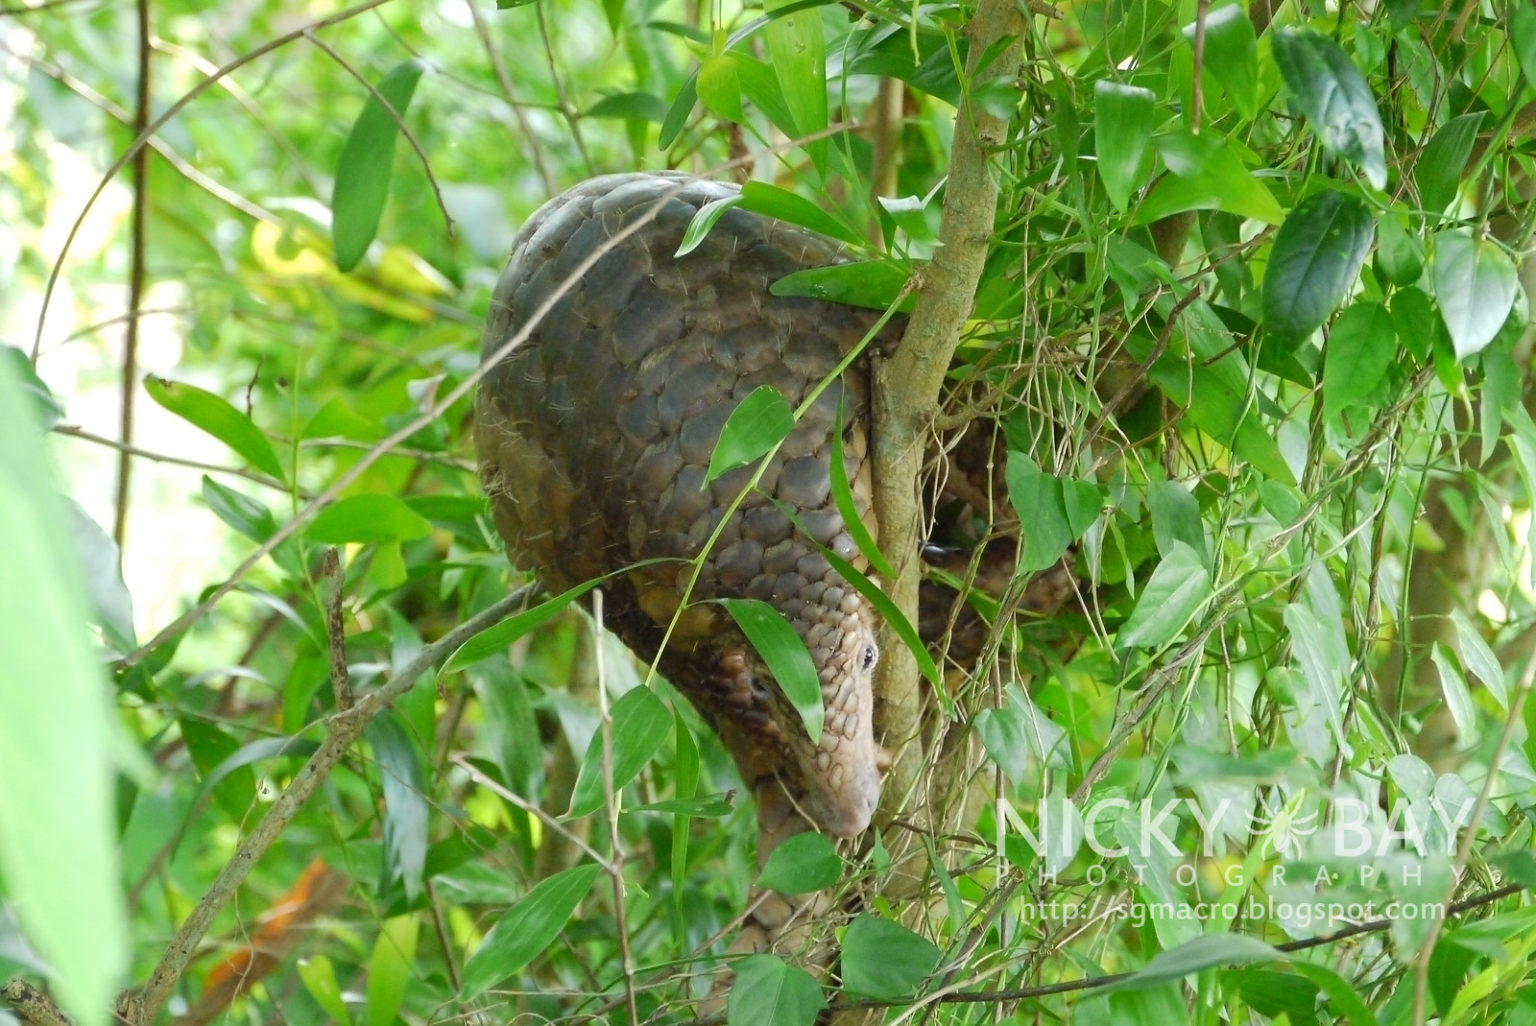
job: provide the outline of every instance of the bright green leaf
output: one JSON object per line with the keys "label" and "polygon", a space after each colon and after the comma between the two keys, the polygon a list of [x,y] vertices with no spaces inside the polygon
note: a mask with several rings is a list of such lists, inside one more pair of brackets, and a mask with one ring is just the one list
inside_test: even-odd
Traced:
{"label": "bright green leaf", "polygon": [[782,842],[771,852],[758,880],[758,887],[786,894],[810,893],[829,887],[836,883],[842,875],[843,865],[830,839],[821,833],[808,831],[793,836]]}
{"label": "bright green leaf", "polygon": [[113,720],[106,701],[111,692],[99,662],[86,640],[87,604],[76,559],[59,524],[66,523],[66,509],[57,497],[33,411],[9,361],[0,360],[0,528],[6,541],[0,551],[0,622],[9,625],[0,635],[0,782],[0,871],[10,896],[26,898],[12,905],[29,940],[52,969],[52,983],[63,1004],[83,1023],[104,1025],[128,960],[127,931],[119,882],[118,837],[113,825]]}
{"label": "bright green leaf", "polygon": [[309,995],[334,1023],[347,1023],[351,1021],[330,959],[322,954],[299,961],[298,968],[299,976]]}
{"label": "bright green leaf", "polygon": [[[791,5],[792,0],[765,0],[764,10],[772,17],[766,29],[769,56],[784,103],[792,119],[791,137],[812,135],[826,129],[828,122],[827,81],[824,31],[821,10],[815,7],[783,14],[782,9]],[[806,148],[818,168],[825,167],[826,140],[820,140]]]}
{"label": "bright green leaf", "polygon": [[787,438],[795,426],[793,414],[785,398],[770,385],[761,385],[743,399],[731,413],[723,427],[713,451],[703,484],[710,482],[730,470],[761,458]]}
{"label": "bright green leaf", "polygon": [[[885,259],[838,264],[794,272],[772,283],[769,291],[776,296],[800,296],[880,310],[888,309],[902,298],[907,285],[909,271]],[[903,308],[910,304],[904,301]]]}
{"label": "bright green leaf", "polygon": [[1461,179],[1472,151],[1478,128],[1485,116],[1486,111],[1477,111],[1453,118],[1442,127],[1424,148],[1414,168],[1414,178],[1419,190],[1421,205],[1428,214],[1437,215],[1445,211],[1457,195]]}
{"label": "bright green leaf", "polygon": [[502,980],[518,972],[547,948],[556,938],[589,890],[601,870],[596,864],[583,864],[553,875],[540,882],[525,898],[503,915],[464,966],[461,978],[460,997],[471,1001]]}
{"label": "bright green leaf", "polygon": [[719,117],[731,122],[742,123],[745,119],[742,103],[738,56],[731,54],[719,54],[707,58],[700,67],[697,77],[696,86],[698,98],[709,111]]}
{"label": "bright green leaf", "polygon": [[1097,169],[1109,196],[1117,209],[1125,211],[1136,189],[1145,182],[1144,162],[1152,131],[1156,124],[1155,94],[1146,89],[1100,80],[1095,85],[1094,117],[1095,121],[1094,143]]}
{"label": "bright green leaf", "polygon": [[282,468],[268,440],[249,418],[220,397],[195,386],[150,376],[144,379],[146,391],[159,405],[223,442],[258,469],[280,480],[284,477]]}
{"label": "bright green leaf", "polygon": [[392,1026],[400,1021],[398,1014],[412,980],[412,964],[414,960],[419,930],[416,915],[409,914],[384,920],[369,960],[366,997],[366,1026]]}
{"label": "bright green leaf", "polygon": [[1330,331],[1324,354],[1324,415],[1331,418],[1352,405],[1371,399],[1400,355],[1395,328],[1386,308],[1376,302],[1359,302],[1346,309],[1339,317]]}
{"label": "bright green leaf", "polygon": [[761,657],[785,696],[800,715],[812,743],[820,743],[825,713],[816,666],[804,642],[780,612],[766,602],[752,599],[723,599],[719,602],[724,606]]}
{"label": "bright green leaf", "polygon": [[923,981],[939,964],[941,953],[933,943],[897,923],[865,913],[858,916],[846,931],[842,955],[843,985],[848,992],[868,997],[892,999],[912,996]]}
{"label": "bright green leaf", "polygon": [[813,202],[797,194],[764,182],[751,181],[742,186],[741,199],[742,208],[806,228],[823,235],[857,246],[864,246],[868,241]]}
{"label": "bright green leaf", "polygon": [[326,544],[369,543],[409,540],[425,537],[431,533],[431,523],[397,497],[382,493],[369,493],[342,498],[323,509],[308,526],[306,533],[312,540]]}
{"label": "bright green leaf", "polygon": [[703,205],[693,216],[674,255],[679,258],[691,253],[704,239],[710,230],[727,211],[741,202],[741,195],[737,194],[713,200]]}
{"label": "bright green leaf", "polygon": [[1170,552],[1162,558],[1144,587],[1135,607],[1117,634],[1117,648],[1139,647],[1156,648],[1172,640],[1181,632],[1212,594],[1210,573],[1194,549],[1177,539],[1172,543]]}
{"label": "bright green leaf", "polygon": [[1181,128],[1156,137],[1154,143],[1161,158],[1172,174],[1160,182],[1137,209],[1135,219],[1136,224],[1147,224],[1174,213],[1198,209],[1216,209],[1271,224],[1279,224],[1284,218],[1283,209],[1270,191],[1247,168],[1232,147],[1217,133],[1194,134]]}
{"label": "bright green leaf", "polygon": [[[392,177],[394,151],[400,131],[399,119],[403,118],[426,64],[413,58],[393,67],[377,85],[377,95],[370,93],[351,130],[339,156],[332,193],[333,243],[337,267],[345,273],[356,267],[375,238]],[[393,113],[380,102],[381,96]]]}
{"label": "bright green leaf", "polygon": [[1461,609],[1453,609],[1451,615],[1457,631],[1458,646],[1462,661],[1468,671],[1484,685],[1501,708],[1507,711],[1508,707],[1507,687],[1502,667],[1495,655],[1476,627]]}
{"label": "bright green leaf", "polygon": [[[671,730],[672,716],[666,706],[648,687],[634,687],[611,706],[611,752],[605,754],[611,761],[611,783],[614,795],[634,779],[660,749]],[[594,734],[583,759],[573,791],[568,817],[580,817],[592,814],[604,806],[607,783],[604,778],[605,749],[603,735],[600,731]]]}
{"label": "bright green leaf", "polygon": [[820,1014],[828,1005],[816,979],[802,969],[788,965],[776,956],[757,953],[739,961],[727,1001],[727,1026],[814,1026]]}

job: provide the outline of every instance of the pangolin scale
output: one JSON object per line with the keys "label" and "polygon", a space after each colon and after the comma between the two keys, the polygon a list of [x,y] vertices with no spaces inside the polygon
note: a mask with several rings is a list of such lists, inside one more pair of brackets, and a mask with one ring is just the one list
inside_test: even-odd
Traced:
{"label": "pangolin scale", "polygon": [[[543,206],[521,230],[495,290],[482,348],[489,359],[526,328],[526,338],[487,373],[478,394],[475,431],[482,480],[511,559],[553,592],[646,561],[606,587],[606,622],[644,660],[655,658],[669,623],[678,618],[659,665],[719,735],[766,816],[798,813],[829,834],[851,837],[870,824],[888,757],[873,736],[871,677],[877,658],[872,611],[817,549],[825,545],[863,570],[865,565],[830,494],[832,438],[842,404],[844,462],[861,520],[877,536],[870,506],[867,363],[860,357],[819,395],[725,525],[689,595],[690,566],[750,480],[753,467],[738,468],[706,483],[706,471],[722,426],[741,400],[761,385],[772,385],[796,408],[872,330],[877,313],[832,303],[771,295],[771,283],[795,271],[842,260],[838,245],[806,230],[737,208],[729,209],[690,254],[674,257],[690,223],[704,204],[736,195],[735,187],[669,174],[622,174],[587,181]],[[759,598],[779,609],[804,639],[818,670],[826,716],[822,740],[815,746],[767,669],[715,598]],[[536,310],[572,275],[571,287],[534,323]],[[899,320],[882,329],[881,343],[900,337]],[[578,265],[604,251],[583,274]]]}

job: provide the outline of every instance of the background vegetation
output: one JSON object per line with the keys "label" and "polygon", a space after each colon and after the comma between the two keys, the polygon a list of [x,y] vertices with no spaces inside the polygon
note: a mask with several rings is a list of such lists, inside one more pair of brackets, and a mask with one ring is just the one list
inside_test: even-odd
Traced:
{"label": "background vegetation", "polygon": [[[128,1022],[693,1021],[757,877],[752,820],[719,746],[664,683],[644,701],[635,668],[572,607],[545,604],[448,656],[509,609],[510,576],[480,498],[467,431],[482,314],[515,228],[541,201],[594,172],[672,166],[759,182],[753,203],[846,239],[857,264],[801,285],[868,306],[914,306],[936,352],[960,342],[942,393],[903,396],[919,414],[939,399],[921,495],[966,472],[935,455],[974,419],[984,426],[982,494],[946,541],[1017,536],[1021,572],[972,596],[995,625],[979,653],[928,686],[889,644],[886,692],[901,740],[883,835],[840,852],[812,837],[790,847],[766,883],[788,890],[823,884],[826,914],[776,954],[738,961],[731,1022],[810,1022],[826,1002],[907,1021],[1533,1022],[1532,860],[1532,493],[1536,480],[1529,317],[1536,10],[1524,0],[1358,5],[1121,0],[1044,4],[769,3],[767,8],[657,0],[315,4],[55,1],[0,12],[0,411],[0,965],[14,1014],[52,1022],[41,984],[82,1021],[103,1022],[120,988]],[[1189,800],[1165,823],[1178,852],[1033,851],[1028,836],[1070,804],[1126,802],[1116,837],[1133,835],[1139,801]],[[1341,799],[1357,799],[1390,842],[1361,856],[1339,855]],[[1024,582],[1067,557],[1072,594],[1039,616]],[[1345,917],[1249,913],[1248,902],[1339,902]],[[1476,814],[1413,845],[1402,824],[1466,808]],[[989,566],[984,543],[948,571],[957,585]],[[606,735],[618,778],[607,792],[591,775]],[[843,952],[832,974],[810,973],[831,933]],[[1459,915],[1383,917],[1392,902]],[[1225,798],[1245,815],[1199,830]],[[1216,898],[1243,902],[1237,916],[1196,911]],[[1140,923],[1128,911],[1155,904],[1178,914]]]}

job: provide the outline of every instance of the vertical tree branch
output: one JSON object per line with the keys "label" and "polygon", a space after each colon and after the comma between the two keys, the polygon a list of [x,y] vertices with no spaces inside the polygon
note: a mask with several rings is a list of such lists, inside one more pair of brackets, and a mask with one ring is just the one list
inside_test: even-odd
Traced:
{"label": "vertical tree branch", "polygon": [[[118,454],[113,537],[121,555],[124,549],[129,501],[132,458],[134,399],[137,386],[137,352],[145,279],[148,191],[148,146],[138,146],[132,158],[133,191],[129,285],[121,379],[120,447]],[[151,117],[150,57],[151,53],[149,0],[137,0],[138,58],[136,103],[133,118],[133,129],[136,139],[145,136]]]}
{"label": "vertical tree branch", "polygon": [[[899,348],[888,357],[874,361],[874,464],[875,504],[882,546],[897,573],[889,594],[912,623],[917,621],[921,505],[918,500],[918,479],[925,451],[925,438],[936,415],[941,385],[972,307],[995,221],[999,190],[988,169],[988,154],[1006,139],[1009,121],[972,104],[971,96],[978,79],[1012,79],[1020,67],[1020,38],[1025,25],[1017,0],[981,0],[967,31],[970,38],[965,80],[944,201],[939,250],[922,275],[914,312]],[[888,627],[882,638],[883,658],[876,677],[877,709],[885,742],[894,748],[895,761],[886,790],[887,812],[894,811],[891,803],[904,800],[925,757],[912,743],[919,729],[919,677],[914,657]]]}

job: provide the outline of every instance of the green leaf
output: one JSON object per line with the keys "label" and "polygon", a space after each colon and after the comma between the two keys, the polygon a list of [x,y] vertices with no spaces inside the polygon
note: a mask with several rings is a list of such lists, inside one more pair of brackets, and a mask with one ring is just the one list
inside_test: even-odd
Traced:
{"label": "green leaf", "polygon": [[553,942],[590,889],[599,872],[597,864],[583,864],[556,874],[540,882],[524,899],[503,915],[465,965],[461,978],[460,995],[463,1000],[473,1000],[497,983],[518,972],[542,952]]}
{"label": "green leaf", "polygon": [[64,502],[75,551],[81,567],[83,580],[93,613],[88,619],[101,627],[105,639],[117,652],[126,653],[136,647],[132,599],[120,571],[120,551],[112,538],[74,501],[66,498]]}
{"label": "green leaf", "polygon": [[1155,481],[1148,484],[1148,503],[1151,514],[1154,535],[1159,555],[1168,556],[1176,543],[1182,542],[1198,555],[1203,565],[1209,565],[1209,557],[1198,503],[1189,490],[1177,482]]}
{"label": "green leaf", "polygon": [[1295,479],[1273,436],[1264,429],[1245,389],[1234,388],[1218,369],[1204,363],[1165,358],[1153,366],[1150,377],[1172,402],[1188,411],[1188,418],[1195,426],[1268,477],[1286,484],[1295,484]]}
{"label": "green leaf", "polygon": [[428,536],[432,530],[430,522],[397,497],[379,493],[369,493],[342,498],[323,509],[308,526],[306,533],[312,540],[326,544],[369,543],[410,540]]}
{"label": "green leaf", "polygon": [[1390,369],[1399,357],[1397,334],[1391,318],[1384,306],[1376,302],[1358,302],[1344,311],[1330,330],[1324,354],[1324,411],[1326,417],[1332,418],[1342,411],[1375,395]]}
{"label": "green leaf", "polygon": [[1528,84],[1536,88],[1536,8],[1527,3],[1516,3],[1511,6],[1512,11],[1509,34],[1517,61]]}
{"label": "green leaf", "polygon": [[227,815],[235,822],[243,820],[252,810],[256,795],[256,782],[254,774],[247,765],[225,769],[223,765],[241,748],[235,738],[215,725],[190,716],[178,717],[177,724],[189,756],[203,781],[202,792],[211,791]]}
{"label": "green leaf", "polygon": [[758,880],[758,887],[786,894],[809,893],[827,888],[838,882],[842,874],[843,864],[830,838],[818,832],[805,832],[793,836],[782,842],[771,852]]}
{"label": "green leaf", "polygon": [[379,767],[384,804],[385,887],[398,881],[402,884],[408,901],[413,903],[422,891],[431,808],[427,799],[427,786],[416,744],[396,712],[388,709],[369,724],[365,733]]}
{"label": "green leaf", "polygon": [[1276,234],[1263,284],[1263,320],[1273,338],[1292,347],[1306,340],[1340,305],[1354,285],[1371,244],[1375,219],[1363,199],[1327,188],[1308,197],[1297,205]]}
{"label": "green leaf", "polygon": [[515,641],[553,619],[569,604],[589,591],[626,571],[619,571],[583,583],[526,610],[485,629],[464,642],[445,662],[438,678],[490,657],[504,655],[507,647]]}
{"label": "green leaf", "polygon": [[1185,977],[1216,966],[1237,965],[1282,961],[1287,957],[1275,948],[1250,936],[1228,933],[1216,933],[1199,936],[1171,950],[1160,953],[1143,969],[1105,989],[1111,991],[1143,989],[1181,980]]}
{"label": "green leaf", "polygon": [[283,470],[268,440],[250,419],[220,397],[195,386],[148,376],[144,380],[146,390],[152,399],[165,409],[220,440],[258,469],[279,480],[284,480]]}
{"label": "green leaf", "polygon": [[1458,646],[1463,664],[1488,690],[1495,701],[1507,712],[1508,708],[1508,698],[1506,682],[1501,664],[1476,627],[1461,609],[1453,609],[1451,615],[1457,631]]}
{"label": "green leaf", "polygon": [[828,1005],[816,979],[802,969],[788,965],[776,956],[765,954],[747,956],[738,963],[727,1001],[727,1026],[814,1026],[820,1014]]}
{"label": "green leaf", "polygon": [[1289,28],[1276,29],[1271,38],[1274,57],[1287,87],[1303,113],[1311,120],[1312,127],[1328,152],[1358,162],[1373,188],[1384,189],[1387,183],[1382,124],[1373,94],[1358,68],[1339,45],[1313,30]]}
{"label": "green leaf", "polygon": [[702,68],[689,76],[671,104],[659,130],[658,145],[661,150],[669,149],[686,126],[694,106],[699,100],[697,84]]}
{"label": "green leaf", "polygon": [[797,194],[767,183],[751,181],[742,186],[741,199],[742,209],[764,214],[862,248],[867,241],[855,231],[811,201]]}
{"label": "green leaf", "polygon": [[0,807],[0,874],[11,897],[25,897],[12,906],[29,941],[50,967],[53,991],[81,1023],[104,1024],[129,959],[115,825],[112,753],[118,745],[108,699],[111,689],[84,634],[88,610],[77,561],[60,526],[68,514],[56,495],[34,411],[11,361],[0,359],[0,526],[5,542],[0,551],[0,640]]}
{"label": "green leaf", "polygon": [[11,377],[21,392],[31,402],[34,418],[41,429],[50,429],[65,417],[64,406],[37,374],[33,364],[23,350],[13,346],[0,344],[0,362],[9,363]]}
{"label": "green leaf", "polygon": [[804,642],[779,611],[760,599],[719,599],[757,651],[786,697],[800,715],[812,743],[820,743],[825,714],[817,668]]}
{"label": "green leaf", "polygon": [[401,1021],[398,1015],[411,980],[419,930],[416,915],[409,914],[385,920],[376,939],[368,967],[366,998],[366,1026],[390,1026]]}
{"label": "green leaf", "polygon": [[786,439],[794,428],[794,418],[790,406],[781,394],[770,385],[761,385],[743,399],[732,412],[724,425],[714,448],[702,487],[730,470],[761,458]]}
{"label": "green leaf", "polygon": [[[336,264],[342,272],[352,271],[361,260],[376,235],[392,176],[394,152],[400,126],[426,64],[413,58],[393,67],[377,85],[377,95],[370,93],[351,130],[338,159],[332,194],[332,230]],[[393,108],[393,113],[380,102],[380,96]]]}
{"label": "green leaf", "polygon": [[1174,541],[1168,554],[1163,557],[1145,585],[1134,609],[1117,634],[1116,647],[1121,649],[1135,647],[1156,648],[1172,640],[1181,632],[1212,594],[1212,584],[1209,572],[1194,549],[1181,541]]}
{"label": "green leaf", "polygon": [[205,474],[202,479],[202,496],[209,507],[219,519],[244,536],[259,543],[265,542],[277,529],[277,524],[270,510],[264,505],[215,481]]}
{"label": "green leaf", "polygon": [[582,116],[586,118],[604,118],[658,122],[665,121],[669,108],[659,97],[647,92],[624,92],[607,95],[587,109]]}
{"label": "green leaf", "polygon": [[1045,474],[1028,455],[1009,451],[1004,472],[1010,498],[1024,527],[1024,548],[1019,560],[1019,572],[1034,572],[1054,566],[1071,546],[1092,524],[1102,506],[1102,495],[1092,483]]}
{"label": "green leaf", "polygon": [[742,105],[742,93],[739,71],[740,58],[733,54],[717,54],[704,60],[697,75],[696,86],[698,98],[709,111],[719,117],[738,124],[745,121],[745,115]]}
{"label": "green leaf", "polygon": [[933,943],[896,923],[864,913],[858,916],[848,928],[844,940],[842,964],[844,987],[848,992],[877,999],[898,999],[912,996],[922,982],[939,964],[941,952]]}
{"label": "green leaf", "polygon": [[1449,331],[1457,357],[1464,360],[1485,348],[1499,332],[1513,307],[1517,288],[1516,269],[1506,254],[1494,243],[1473,236],[1463,228],[1436,233],[1430,263],[1435,295],[1444,322]]}
{"label": "green leaf", "polygon": [[1453,118],[1442,127],[1424,148],[1414,169],[1414,178],[1419,191],[1421,205],[1428,214],[1437,215],[1443,213],[1456,197],[1461,179],[1472,151],[1478,128],[1487,112],[1477,111]]}
{"label": "green leaf", "polygon": [[[813,7],[784,14],[783,9],[791,5],[792,0],[765,0],[764,9],[771,19],[766,29],[768,52],[783,102],[792,120],[789,133],[791,137],[812,135],[825,129],[828,123],[827,80],[824,30],[821,9]],[[824,172],[826,157],[826,140],[808,144],[807,150],[817,168]]]}
{"label": "green leaf", "polygon": [[1145,157],[1156,121],[1155,94],[1147,89],[1101,80],[1095,83],[1094,115],[1095,119],[1094,142],[1098,173],[1112,202],[1121,211],[1128,209],[1131,196],[1146,179]]}
{"label": "green leaf", "polygon": [[[1251,120],[1258,111],[1258,46],[1253,24],[1244,5],[1231,4],[1208,12],[1205,23],[1204,77],[1224,90],[1245,120]],[[1183,27],[1183,36],[1193,43],[1196,33],[1196,25],[1192,23]]]}
{"label": "green leaf", "polygon": [[877,614],[893,628],[914,657],[923,676],[938,689],[937,694],[942,704],[947,701],[947,693],[942,690],[942,676],[917,631],[895,603],[873,582],[845,559],[823,546],[818,546],[820,553],[840,576],[874,607]]}
{"label": "green leaf", "polygon": [[1026,723],[1022,711],[1011,707],[986,708],[977,713],[973,724],[988,754],[1012,784],[1018,786],[1026,780],[1029,763],[1028,757],[1033,746],[1029,743]]}
{"label": "green leaf", "polygon": [[873,260],[847,263],[796,271],[772,283],[769,291],[776,296],[799,296],[881,310],[888,309],[902,297],[910,274],[905,268],[886,260]]}
{"label": "green leaf", "polygon": [[740,193],[711,201],[699,208],[692,218],[674,255],[679,258],[691,253],[704,239],[715,224],[725,212],[741,202]]}
{"label": "green leaf", "polygon": [[1353,985],[1327,966],[1299,960],[1291,963],[1292,971],[1316,985],[1326,996],[1334,1011],[1347,1018],[1351,1026],[1377,1026],[1377,1020],[1362,1000]]}
{"label": "green leaf", "polygon": [[351,1019],[331,962],[325,955],[317,955],[299,962],[298,969],[300,978],[310,996],[334,1023],[350,1023]]}
{"label": "green leaf", "polygon": [[[672,727],[672,716],[667,707],[648,687],[634,687],[613,703],[610,712],[612,721],[611,740],[612,788],[615,796],[635,778],[663,745]],[[585,754],[573,789],[570,808],[565,816],[575,818],[589,815],[604,807],[606,785],[603,768],[605,754],[602,731],[597,731],[593,736]]]}
{"label": "green leaf", "polygon": [[1418,236],[1410,234],[1396,215],[1382,218],[1378,226],[1375,265],[1379,276],[1386,282],[1401,287],[1414,286],[1423,275],[1425,251],[1423,242]]}
{"label": "green leaf", "polygon": [[1173,176],[1162,180],[1138,208],[1134,219],[1136,224],[1147,224],[1174,213],[1198,209],[1215,209],[1276,225],[1284,219],[1284,212],[1272,193],[1247,169],[1232,147],[1217,133],[1194,134],[1181,128],[1157,137],[1154,141],[1160,156]]}

